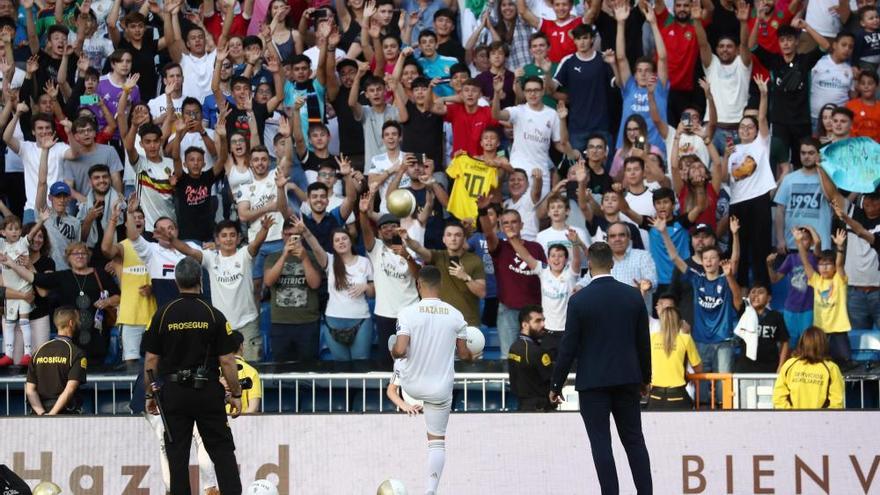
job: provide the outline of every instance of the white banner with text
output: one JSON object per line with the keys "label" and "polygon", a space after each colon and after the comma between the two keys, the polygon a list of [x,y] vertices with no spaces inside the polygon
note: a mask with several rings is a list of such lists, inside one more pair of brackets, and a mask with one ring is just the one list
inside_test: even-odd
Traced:
{"label": "white banner with text", "polygon": [[[642,415],[656,494],[880,494],[880,413],[867,411],[825,412],[751,412],[649,413]],[[410,495],[424,492],[427,449],[423,418],[389,414],[357,415],[268,415],[231,419],[244,487],[256,479],[267,478],[278,484],[280,495],[373,494],[384,478],[402,479]],[[452,415],[447,433],[446,462],[440,487],[443,494],[595,494],[600,492],[582,419],[577,413],[526,414],[480,413]],[[40,480],[52,480],[70,495],[148,495],[165,493],[159,467],[159,442],[144,417],[103,417],[43,418],[30,417],[0,419],[0,459],[33,486]],[[612,434],[622,493],[634,493],[624,450]]]}

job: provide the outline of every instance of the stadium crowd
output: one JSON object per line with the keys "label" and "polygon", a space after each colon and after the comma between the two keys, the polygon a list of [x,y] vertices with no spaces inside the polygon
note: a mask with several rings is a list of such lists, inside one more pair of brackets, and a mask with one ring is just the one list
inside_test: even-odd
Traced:
{"label": "stadium crowd", "polygon": [[[552,359],[565,326],[568,297],[590,282],[586,247],[606,241],[614,255],[613,277],[639,290],[653,315],[654,387],[660,391],[684,386],[684,359],[701,371],[775,372],[801,366],[822,368],[828,381],[851,361],[847,331],[880,326],[879,192],[855,193],[820,166],[824,148],[880,150],[880,106],[876,102],[880,56],[880,15],[871,0],[762,0],[586,1],[578,0],[188,0],[0,0],[0,68],[3,96],[2,255],[5,308],[1,366],[24,365],[50,336],[53,309],[65,305],[79,309],[77,341],[89,363],[137,362],[145,329],[156,309],[175,298],[174,265],[186,255],[203,263],[206,295],[243,337],[244,360],[317,361],[323,348],[336,361],[376,358],[392,369],[386,346],[401,309],[418,301],[416,274],[424,264],[442,268],[441,299],[461,311],[470,326],[496,329],[502,360],[523,358],[508,351],[522,333],[532,336]],[[800,335],[815,325],[828,337],[800,342]],[[399,219],[408,199],[410,192],[418,208]]]}

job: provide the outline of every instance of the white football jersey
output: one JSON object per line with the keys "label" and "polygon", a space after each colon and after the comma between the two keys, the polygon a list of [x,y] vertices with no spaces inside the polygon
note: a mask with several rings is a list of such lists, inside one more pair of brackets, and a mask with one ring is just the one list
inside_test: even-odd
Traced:
{"label": "white football jersey", "polygon": [[405,308],[398,313],[397,335],[408,335],[410,340],[405,359],[400,369],[400,380],[402,388],[412,397],[423,401],[440,403],[451,399],[454,379],[454,362],[457,339],[466,339],[466,323],[461,313],[454,307],[438,299],[428,298]]}

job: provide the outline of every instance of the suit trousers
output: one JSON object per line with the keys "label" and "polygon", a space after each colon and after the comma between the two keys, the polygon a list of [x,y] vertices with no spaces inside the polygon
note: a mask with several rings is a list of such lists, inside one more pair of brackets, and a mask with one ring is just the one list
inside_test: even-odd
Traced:
{"label": "suit trousers", "polygon": [[580,412],[584,422],[589,439],[594,463],[598,476],[602,495],[619,495],[619,487],[612,447],[609,416],[613,415],[618,434],[625,450],[635,486],[639,495],[652,494],[652,481],[649,456],[642,431],[640,413],[640,387],[637,383],[587,389],[579,391]]}

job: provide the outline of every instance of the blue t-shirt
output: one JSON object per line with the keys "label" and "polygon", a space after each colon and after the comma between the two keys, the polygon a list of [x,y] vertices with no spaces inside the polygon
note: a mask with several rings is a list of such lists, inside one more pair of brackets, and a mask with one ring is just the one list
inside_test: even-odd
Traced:
{"label": "blue t-shirt", "polygon": [[818,173],[807,174],[801,169],[787,175],[783,180],[778,189],[774,199],[775,203],[785,207],[785,229],[786,245],[788,249],[796,249],[796,244],[790,229],[801,226],[812,226],[820,235],[823,249],[831,249],[831,243],[830,235],[832,216],[832,211],[822,192]]}
{"label": "blue t-shirt", "polygon": [[[202,105],[203,119],[208,122],[208,127],[214,128],[216,125],[219,110],[216,101],[215,95],[212,93],[206,97]],[[226,96],[227,102],[234,104],[234,99],[230,96]]]}
{"label": "blue t-shirt", "polygon": [[705,274],[690,268],[683,275],[683,279],[692,284],[694,299],[694,324],[692,330],[692,336],[697,343],[719,343],[731,338],[735,315],[733,303],[733,294],[724,275],[720,274],[715,280],[708,280]]}
{"label": "blue t-shirt", "polygon": [[492,298],[497,297],[497,293],[496,278],[494,272],[494,264],[491,256],[488,250],[487,242],[483,233],[477,232],[472,235],[468,241],[469,250],[481,258],[484,266],[486,285],[486,298]]}
{"label": "blue t-shirt", "polygon": [[[670,284],[675,267],[666,249],[661,233],[652,227],[646,218],[641,227],[649,230],[649,250],[656,266],[659,284]],[[691,224],[686,214],[682,214],[667,226],[667,230],[678,253],[680,258],[687,259],[691,257],[690,244],[690,238],[688,230]]]}
{"label": "blue t-shirt", "polygon": [[[623,112],[617,139],[617,148],[621,148],[625,131],[625,124],[630,115],[637,114],[642,116],[646,122],[648,131],[648,140],[649,144],[657,147],[665,153],[665,141],[660,135],[650,115],[648,100],[648,90],[637,85],[634,77],[630,77],[622,90],[623,102]],[[656,86],[654,94],[656,103],[662,119],[667,122],[667,105],[669,86],[668,80],[665,85],[660,84]]]}
{"label": "blue t-shirt", "polygon": [[[299,89],[297,84],[290,81],[285,81],[284,88],[284,103],[285,107],[293,107],[297,98],[302,96],[307,98],[312,95],[316,97],[318,104],[320,116],[322,120],[325,113],[325,98],[326,88],[316,79],[311,79],[311,89],[304,85]],[[309,126],[308,104],[304,104],[300,110],[300,115],[302,124],[302,128],[305,134]]]}
{"label": "blue t-shirt", "polygon": [[[417,60],[425,75],[428,79],[441,78],[449,78],[452,66],[459,62],[456,58],[435,54],[434,58],[430,59],[426,57],[419,57]],[[434,94],[442,97],[454,95],[454,91],[448,83],[444,83],[434,87]]]}
{"label": "blue t-shirt", "polygon": [[609,128],[608,90],[612,76],[611,70],[596,51],[589,60],[583,60],[575,53],[567,56],[560,61],[554,79],[567,91],[569,99],[568,130],[573,134],[580,134],[599,131],[606,132]]}

